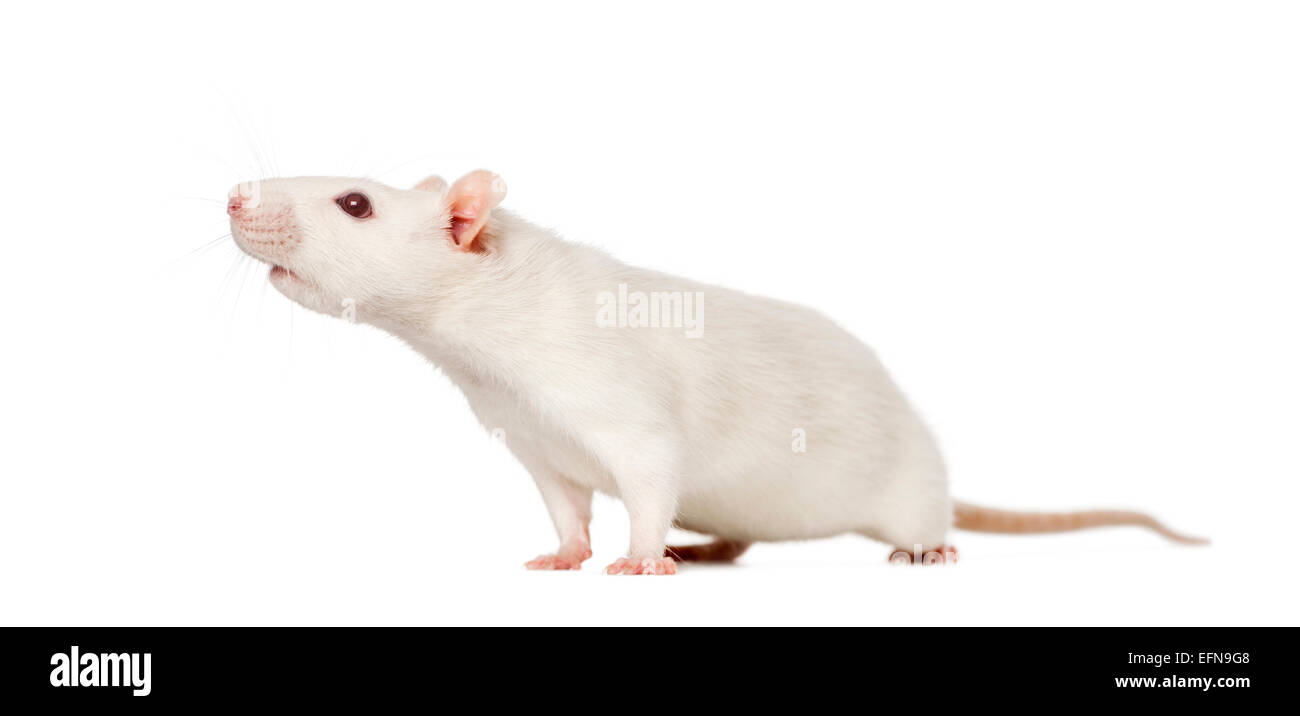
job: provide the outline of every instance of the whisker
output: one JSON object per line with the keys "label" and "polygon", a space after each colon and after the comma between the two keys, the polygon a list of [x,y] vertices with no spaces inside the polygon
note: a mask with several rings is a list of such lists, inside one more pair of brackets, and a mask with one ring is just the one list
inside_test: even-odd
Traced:
{"label": "whisker", "polygon": [[286,376],[291,369],[293,356],[295,317],[296,309],[294,304],[290,301],[289,312],[289,324],[288,341],[286,363]]}
{"label": "whisker", "polygon": [[[368,172],[367,175],[372,175],[376,180],[380,180],[390,173],[416,163],[416,162],[435,164],[440,155],[426,154],[425,155],[406,159],[381,171],[375,172]],[[431,172],[426,171],[426,174]]]}
{"label": "whisker", "polygon": [[246,285],[249,272],[247,263],[242,261],[241,262],[241,272],[235,299],[235,308],[238,309],[245,285]]}
{"label": "whisker", "polygon": [[223,245],[233,245],[233,242],[227,244],[227,240],[233,238],[229,232],[204,243],[196,248],[181,255],[175,258],[166,264],[167,269],[173,269],[183,262],[209,252],[215,247]]}
{"label": "whisker", "polygon": [[234,262],[226,272],[220,285],[220,292],[223,297],[227,294],[230,281],[235,272],[247,257],[247,255],[241,252],[236,257]]}
{"label": "whisker", "polygon": [[231,233],[228,232],[205,243],[190,253],[195,253],[211,247],[228,239],[233,238]]}

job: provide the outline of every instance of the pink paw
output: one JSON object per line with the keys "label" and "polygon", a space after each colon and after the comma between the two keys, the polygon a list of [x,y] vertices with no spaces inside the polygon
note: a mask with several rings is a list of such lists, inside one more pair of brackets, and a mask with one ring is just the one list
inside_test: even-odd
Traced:
{"label": "pink paw", "polygon": [[525,567],[530,570],[576,570],[581,569],[582,562],[591,557],[592,552],[588,549],[578,552],[571,552],[565,551],[555,554],[542,555],[525,563]]}
{"label": "pink paw", "polygon": [[670,575],[676,573],[676,562],[670,558],[650,558],[639,560],[624,557],[617,560],[605,569],[605,574],[618,575]]}

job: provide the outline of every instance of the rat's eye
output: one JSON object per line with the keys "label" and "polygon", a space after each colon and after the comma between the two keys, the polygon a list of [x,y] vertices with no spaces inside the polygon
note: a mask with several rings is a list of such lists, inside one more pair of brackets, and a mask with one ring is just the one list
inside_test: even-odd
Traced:
{"label": "rat's eye", "polygon": [[352,192],[337,198],[336,202],[343,211],[354,218],[363,219],[367,218],[372,215],[372,209],[370,199],[365,195],[358,192]]}

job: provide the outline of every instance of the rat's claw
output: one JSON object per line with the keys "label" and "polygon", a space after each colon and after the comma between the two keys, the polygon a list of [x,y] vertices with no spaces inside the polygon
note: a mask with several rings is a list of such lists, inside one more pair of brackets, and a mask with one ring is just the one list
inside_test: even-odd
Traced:
{"label": "rat's claw", "polygon": [[625,557],[617,560],[606,568],[606,574],[617,575],[670,575],[676,573],[676,562],[670,558],[649,558],[641,560],[630,559]]}

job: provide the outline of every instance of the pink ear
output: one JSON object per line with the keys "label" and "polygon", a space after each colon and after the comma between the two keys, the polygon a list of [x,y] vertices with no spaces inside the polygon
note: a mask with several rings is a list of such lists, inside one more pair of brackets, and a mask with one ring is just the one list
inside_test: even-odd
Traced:
{"label": "pink ear", "polygon": [[436,175],[432,175],[419,182],[414,188],[414,190],[440,194],[444,193],[447,188],[447,184],[444,179]]}
{"label": "pink ear", "polygon": [[453,240],[457,247],[463,251],[478,250],[473,244],[490,216],[490,211],[502,201],[506,194],[505,182],[498,175],[485,170],[476,170],[458,179],[446,195],[446,202],[451,214],[451,231]]}

